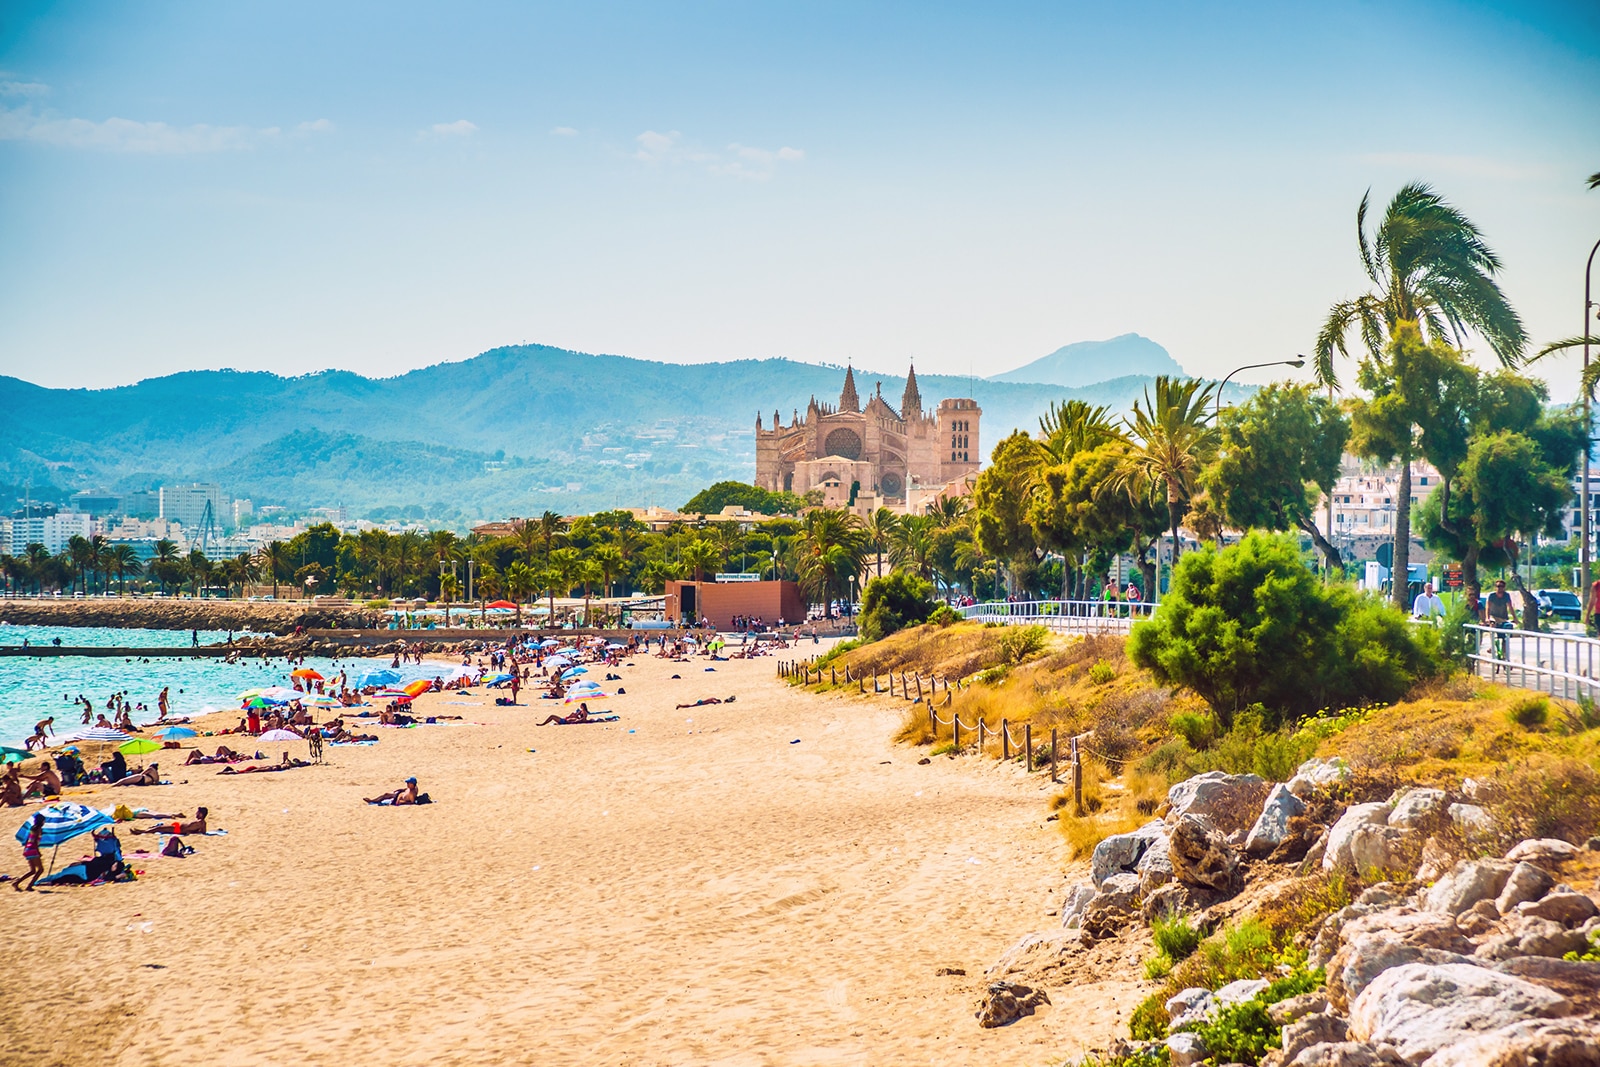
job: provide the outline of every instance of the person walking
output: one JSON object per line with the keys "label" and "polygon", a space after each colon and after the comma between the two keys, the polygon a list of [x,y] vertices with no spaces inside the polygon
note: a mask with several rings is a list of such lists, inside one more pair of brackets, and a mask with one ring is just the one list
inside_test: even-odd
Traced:
{"label": "person walking", "polygon": [[1412,613],[1414,618],[1432,621],[1436,617],[1442,618],[1445,613],[1444,603],[1437,593],[1433,581],[1428,581],[1414,600]]}
{"label": "person walking", "polygon": [[1586,614],[1588,631],[1591,636],[1600,635],[1600,580],[1596,580],[1592,584],[1588,597],[1588,603],[1586,607]]}
{"label": "person walking", "polygon": [[[23,845],[23,857],[28,865],[28,872],[12,884],[15,891],[33,891],[34,885],[43,874],[44,870],[42,855],[41,840],[45,825],[45,816],[41,813],[37,813],[33,817],[28,833]],[[25,888],[24,881],[28,883]]]}

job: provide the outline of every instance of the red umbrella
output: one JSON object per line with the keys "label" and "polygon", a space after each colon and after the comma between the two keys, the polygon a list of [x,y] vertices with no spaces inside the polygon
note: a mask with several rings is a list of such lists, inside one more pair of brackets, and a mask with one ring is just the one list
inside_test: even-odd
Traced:
{"label": "red umbrella", "polygon": [[485,608],[516,610],[518,606],[515,603],[502,599],[487,603]]}

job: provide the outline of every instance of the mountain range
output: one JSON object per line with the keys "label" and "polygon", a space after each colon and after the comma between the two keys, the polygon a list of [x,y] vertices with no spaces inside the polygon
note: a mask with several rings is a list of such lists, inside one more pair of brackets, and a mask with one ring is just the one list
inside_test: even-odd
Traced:
{"label": "mountain range", "polygon": [[[337,370],[295,377],[229,370],[189,371],[109,389],[51,389],[0,376],[0,486],[31,484],[35,500],[97,487],[125,492],[184,481],[218,481],[232,495],[296,509],[344,504],[353,516],[417,518],[456,526],[478,518],[553,510],[570,513],[614,506],[679,506],[699,489],[719,479],[750,480],[754,467],[753,431],[758,411],[767,425],[775,409],[787,420],[813,396],[829,404],[837,399],[845,369],[775,359],[680,365],[536,346],[515,346],[382,379]],[[1135,374],[1074,386],[918,374],[927,407],[946,397],[972,397],[982,406],[982,452],[1014,428],[1034,429],[1050,403],[1076,397],[1125,411],[1149,379]],[[856,369],[862,394],[878,388],[897,406],[905,378]],[[1069,346],[1038,364],[1070,363]]]}
{"label": "mountain range", "polygon": [[1079,342],[1067,345],[1046,356],[1005,373],[991,376],[988,380],[998,382],[1027,382],[1079,388],[1117,377],[1133,375],[1154,377],[1159,375],[1182,376],[1185,372],[1163,346],[1136,333],[1129,333],[1106,340]]}

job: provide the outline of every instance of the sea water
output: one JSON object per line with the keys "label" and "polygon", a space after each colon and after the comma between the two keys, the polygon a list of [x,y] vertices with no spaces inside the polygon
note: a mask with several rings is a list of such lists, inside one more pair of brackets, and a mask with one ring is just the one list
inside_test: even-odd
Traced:
{"label": "sea water", "polygon": [[[97,714],[111,716],[104,706],[113,693],[126,692],[129,703],[147,705],[149,711],[132,713],[136,724],[157,719],[160,689],[169,687],[169,716],[195,715],[207,708],[226,710],[239,707],[241,691],[274,685],[291,686],[290,671],[296,668],[281,657],[263,661],[257,657],[231,664],[220,658],[150,658],[52,656],[0,656],[0,744],[20,747],[36,722],[54,715],[57,734],[81,728],[82,707],[71,702],[80,694],[91,701]],[[49,645],[59,637],[63,646],[182,647],[192,643],[192,631],[102,628],[72,628],[0,625],[0,646]],[[390,667],[391,658],[307,658],[303,664],[330,678],[342,669],[353,678],[365,670]],[[447,675],[450,666],[432,660],[421,666],[410,664],[398,668],[402,685],[417,679]],[[226,632],[200,631],[200,644],[225,641]]]}

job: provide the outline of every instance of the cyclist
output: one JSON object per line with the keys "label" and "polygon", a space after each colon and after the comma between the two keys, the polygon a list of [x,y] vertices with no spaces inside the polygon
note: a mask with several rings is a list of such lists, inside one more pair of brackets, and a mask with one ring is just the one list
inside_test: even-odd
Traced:
{"label": "cyclist", "polygon": [[[1497,580],[1494,584],[1494,589],[1484,601],[1484,624],[1495,629],[1507,630],[1511,629],[1511,599],[1504,580]],[[1509,640],[1503,635],[1496,635],[1494,639],[1494,659],[1505,662],[1509,655]],[[1495,669],[1499,669],[1499,663]]]}

